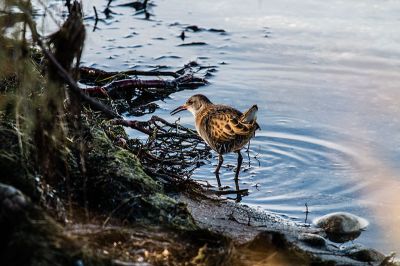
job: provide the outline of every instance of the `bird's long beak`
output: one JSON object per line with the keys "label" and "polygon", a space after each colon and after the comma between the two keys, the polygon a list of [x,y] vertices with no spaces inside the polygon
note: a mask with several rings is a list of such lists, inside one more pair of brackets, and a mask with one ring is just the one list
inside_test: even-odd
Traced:
{"label": "bird's long beak", "polygon": [[178,107],[169,113],[172,115],[178,114],[177,113],[182,111],[187,110],[187,106],[185,104],[183,105]]}

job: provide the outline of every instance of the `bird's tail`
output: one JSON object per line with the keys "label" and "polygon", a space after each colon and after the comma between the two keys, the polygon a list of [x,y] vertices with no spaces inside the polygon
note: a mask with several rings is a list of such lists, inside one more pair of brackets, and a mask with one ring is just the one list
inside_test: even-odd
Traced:
{"label": "bird's tail", "polygon": [[247,123],[251,123],[255,121],[257,117],[256,117],[258,109],[257,105],[254,105],[244,113],[241,118],[241,121]]}
{"label": "bird's tail", "polygon": [[245,123],[255,124],[256,128],[257,129],[261,129],[257,122],[256,124],[257,114],[258,109],[257,105],[254,105],[246,111],[242,116],[240,120]]}

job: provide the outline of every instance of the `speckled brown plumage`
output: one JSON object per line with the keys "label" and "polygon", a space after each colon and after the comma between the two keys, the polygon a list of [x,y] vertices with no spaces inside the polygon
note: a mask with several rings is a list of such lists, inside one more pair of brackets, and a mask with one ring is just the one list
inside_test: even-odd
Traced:
{"label": "speckled brown plumage", "polygon": [[196,114],[195,118],[196,128],[198,132],[208,145],[219,154],[223,154],[234,151],[240,150],[254,135],[254,133],[258,126],[255,120],[250,123],[246,123],[242,121],[242,112],[228,106],[211,104]]}
{"label": "speckled brown plumage", "polygon": [[240,149],[244,147],[254,135],[259,126],[256,121],[256,114],[258,109],[255,104],[243,114],[239,111],[231,107],[225,105],[213,104],[208,98],[203,95],[198,94],[190,97],[185,104],[172,111],[171,114],[175,114],[183,110],[189,110],[194,116],[196,129],[199,134],[210,147],[219,154],[219,162],[216,171],[216,175],[219,187],[221,187],[219,176],[219,170],[223,162],[223,154],[230,152],[234,152],[238,153],[238,164],[235,176],[236,189],[239,190],[237,181],[242,160]]}

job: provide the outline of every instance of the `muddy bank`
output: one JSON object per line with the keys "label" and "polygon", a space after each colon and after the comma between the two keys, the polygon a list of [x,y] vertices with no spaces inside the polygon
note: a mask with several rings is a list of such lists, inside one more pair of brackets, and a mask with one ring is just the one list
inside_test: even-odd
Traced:
{"label": "muddy bank", "polygon": [[249,261],[253,263],[258,263],[261,261],[253,259],[265,256],[270,256],[274,258],[270,262],[285,265],[364,265],[367,263],[373,265],[398,265],[392,262],[392,256],[386,256],[378,251],[355,243],[343,249],[340,244],[335,244],[328,241],[326,233],[321,229],[309,225],[293,222],[274,213],[261,211],[233,202],[218,202],[211,200],[202,200],[201,202],[191,199],[187,196],[183,196],[179,199],[186,203],[190,212],[199,226],[227,236],[231,239],[239,249],[244,249],[243,258],[246,258],[243,262]]}

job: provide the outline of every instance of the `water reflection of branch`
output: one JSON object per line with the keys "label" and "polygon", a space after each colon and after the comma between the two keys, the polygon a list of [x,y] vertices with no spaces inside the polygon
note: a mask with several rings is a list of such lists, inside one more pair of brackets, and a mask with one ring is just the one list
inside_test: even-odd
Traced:
{"label": "water reflection of branch", "polygon": [[247,155],[248,159],[248,166],[250,169],[251,165],[250,150],[250,144],[251,140],[250,142],[249,140],[247,148],[245,151]]}
{"label": "water reflection of branch", "polygon": [[106,16],[106,19],[108,19],[112,16],[109,15],[113,13],[110,8],[110,5],[113,0],[109,0],[106,7],[103,12]]}
{"label": "water reflection of branch", "polygon": [[93,33],[97,28],[98,30],[97,24],[99,20],[99,19],[96,7],[94,5],[93,7],[95,14],[95,23],[93,29]]}
{"label": "water reflection of branch", "polygon": [[[50,17],[53,22],[60,28],[61,28],[61,23],[58,22],[54,16],[53,13],[50,12],[47,4],[45,4],[42,0],[38,0],[39,4],[44,8],[45,12],[45,14],[49,14]],[[70,7],[68,7],[68,11],[70,12]]]}
{"label": "water reflection of branch", "polygon": [[262,166],[261,165],[261,163],[259,159],[258,158],[258,157],[260,154],[261,147],[259,145],[258,153],[255,153],[257,154],[253,157],[258,163],[258,167]]}
{"label": "water reflection of branch", "polygon": [[[119,4],[118,6],[125,7],[131,7],[135,9],[137,11],[141,11],[140,13],[144,11],[145,12],[147,11],[148,1],[149,0],[144,0],[143,2],[139,1],[130,2],[130,3]],[[111,0],[110,1],[111,3]]]}
{"label": "water reflection of branch", "polygon": [[304,223],[307,223],[309,211],[308,205],[309,204],[305,203],[306,210],[305,213],[306,217],[305,215],[305,219]]}

